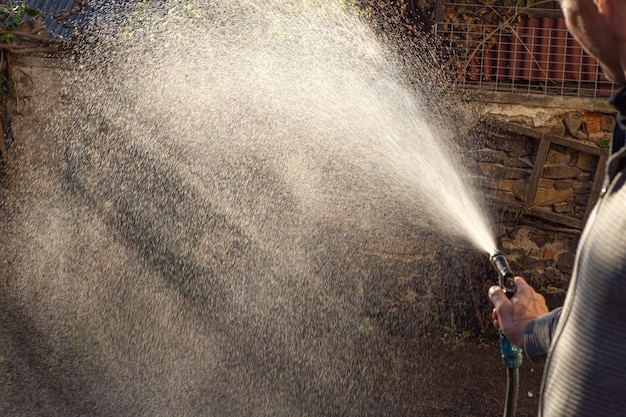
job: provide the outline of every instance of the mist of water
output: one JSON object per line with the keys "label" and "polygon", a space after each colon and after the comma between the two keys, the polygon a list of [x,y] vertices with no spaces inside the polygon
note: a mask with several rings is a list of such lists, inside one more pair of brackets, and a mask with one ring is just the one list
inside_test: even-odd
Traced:
{"label": "mist of water", "polygon": [[[27,403],[16,416],[43,410],[50,415],[375,415],[398,401],[374,399],[370,393],[383,390],[363,351],[371,331],[363,299],[370,279],[382,280],[385,255],[395,243],[432,258],[418,239],[424,230],[436,230],[437,235],[460,237],[486,253],[495,248],[490,227],[475,196],[450,129],[445,129],[415,88],[407,84],[393,57],[344,1],[156,1],[140,13],[133,9],[123,30],[87,39],[61,74],[65,84],[59,99],[38,125],[41,137],[56,145],[53,151],[31,150],[40,157],[24,159],[15,181],[23,187],[4,228],[10,246],[3,261],[7,268],[6,315],[21,328],[0,329],[10,343],[6,357],[16,362],[14,379],[2,382],[17,399],[1,399],[0,410]],[[24,344],[31,352],[18,354]]]}
{"label": "mist of water", "polygon": [[[333,190],[332,182],[367,190],[374,188],[373,194],[384,188],[396,199],[401,195],[414,209],[405,213],[431,222],[442,232],[463,237],[479,249],[490,253],[495,247],[489,223],[484,216],[460,156],[462,152],[451,142],[452,130],[438,129],[437,116],[426,108],[420,95],[436,93],[428,90],[417,92],[405,82],[392,56],[342,2],[243,2],[237,7],[222,5],[208,12],[197,4],[180,15],[181,23],[171,13],[151,25],[164,25],[163,30],[146,29],[123,51],[126,61],[122,71],[129,79],[126,88],[140,92],[142,111],[166,115],[176,126],[187,126],[180,142],[185,148],[181,153],[198,153],[189,149],[200,144],[200,152],[205,152],[207,137],[196,132],[222,130],[213,136],[210,147],[226,140],[236,147],[249,147],[253,152],[265,154],[278,169],[285,169],[294,192],[301,193],[301,200],[316,200],[314,210],[333,211],[347,196],[340,190]],[[327,178],[321,178],[319,166],[330,162],[341,166]],[[331,175],[363,176],[372,176],[371,184],[359,184],[359,178],[335,179]],[[343,203],[354,206],[360,205],[360,197]],[[193,24],[185,19],[195,14]],[[326,193],[325,200],[316,197]]]}

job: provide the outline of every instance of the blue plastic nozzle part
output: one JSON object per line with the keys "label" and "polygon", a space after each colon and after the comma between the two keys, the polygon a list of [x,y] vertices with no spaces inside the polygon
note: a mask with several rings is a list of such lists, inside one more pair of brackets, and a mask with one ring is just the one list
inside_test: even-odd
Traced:
{"label": "blue plastic nozzle part", "polygon": [[504,366],[508,368],[518,368],[522,365],[523,357],[521,348],[514,344],[500,332],[500,343],[502,359]]}

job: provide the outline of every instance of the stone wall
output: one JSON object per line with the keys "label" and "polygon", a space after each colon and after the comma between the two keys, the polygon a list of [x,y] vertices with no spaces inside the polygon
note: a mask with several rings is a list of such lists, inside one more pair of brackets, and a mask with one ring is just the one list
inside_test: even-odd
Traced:
{"label": "stone wall", "polygon": [[572,272],[576,249],[582,229],[599,194],[615,117],[613,110],[601,100],[584,100],[574,99],[568,103],[565,99],[521,100],[513,94],[511,99],[501,97],[486,104],[481,103],[482,123],[472,144],[472,159],[476,161],[477,182],[482,187],[486,197],[491,200],[498,217],[498,243],[517,274],[522,275],[544,294],[553,307],[561,303]]}

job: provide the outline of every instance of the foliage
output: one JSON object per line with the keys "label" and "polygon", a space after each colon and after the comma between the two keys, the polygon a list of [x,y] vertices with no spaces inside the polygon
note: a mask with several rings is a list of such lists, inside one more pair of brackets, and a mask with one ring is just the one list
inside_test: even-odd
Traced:
{"label": "foliage", "polygon": [[523,15],[532,15],[536,13],[538,9],[534,8],[540,6],[546,10],[551,10],[554,6],[554,0],[484,0],[479,3],[475,2],[470,2],[458,3],[446,8],[445,13],[444,21],[460,27],[464,30],[466,26],[477,25],[489,25],[498,26],[504,24],[510,24],[517,20]]}
{"label": "foliage", "polygon": [[361,324],[358,329],[358,332],[364,335],[371,335],[374,331],[374,324],[371,318],[369,317],[365,317],[367,318],[364,318]]}
{"label": "foliage", "polygon": [[[5,51],[14,52],[16,46],[13,42],[9,42],[19,31],[23,23],[27,21],[41,21],[45,16],[41,10],[30,6],[24,2],[14,3],[12,2],[8,5],[0,5],[0,41],[8,48],[0,50],[0,117],[4,118],[3,127],[8,123],[6,109],[6,101],[8,97],[14,93],[12,83],[9,76],[8,62],[5,58]],[[4,140],[0,140],[0,167],[3,168],[0,172],[0,180],[4,181],[5,178],[9,178],[9,164],[7,147]],[[0,356],[0,362],[4,361],[4,357]],[[4,131],[1,134],[6,135]]]}
{"label": "foliage", "polygon": [[[20,2],[19,4],[5,5],[0,5],[0,31],[5,32],[0,34],[0,42],[5,42],[13,38],[14,34],[9,32],[18,32],[21,24],[26,20],[37,21],[41,20],[46,16],[40,9],[32,7],[27,4]],[[13,86],[9,79],[3,54],[0,63],[0,99],[4,99],[13,93]]]}
{"label": "foliage", "polygon": [[454,312],[451,312],[450,325],[444,327],[445,332],[443,336],[444,341],[449,342],[451,350],[455,350],[460,347],[462,343],[471,337],[471,332],[464,330],[460,329],[457,324],[455,318]]}
{"label": "foliage", "polygon": [[139,3],[137,12],[131,16],[130,20],[133,21],[141,19],[145,14],[147,8],[149,7],[152,2],[152,0],[143,0]]}
{"label": "foliage", "polygon": [[92,356],[95,354],[95,347],[88,343],[86,339],[83,335],[78,329],[75,323],[71,321],[70,325],[70,329],[72,341],[76,355],[81,358],[84,358]]}
{"label": "foliage", "polygon": [[366,11],[370,16],[383,16],[386,18],[392,18],[405,27],[414,31],[416,35],[421,36],[421,32],[430,30],[434,22],[433,20],[436,0],[347,0]]}
{"label": "foliage", "polygon": [[[24,20],[41,20],[46,16],[40,9],[32,7],[25,3],[22,2],[16,5],[0,5],[0,30],[7,31],[17,31]],[[10,39],[13,35],[8,33],[0,34],[0,40],[5,40]]]}
{"label": "foliage", "polygon": [[[168,33],[174,35],[176,32],[176,22],[181,22],[186,23],[190,21],[200,21],[206,18],[207,8],[196,0],[187,0],[181,2],[167,11],[167,15],[160,18],[152,28],[160,32]],[[132,37],[146,30],[141,23],[146,17],[159,8],[159,3],[151,0],[141,0],[137,6],[137,11],[131,15],[123,29],[127,36]]]}

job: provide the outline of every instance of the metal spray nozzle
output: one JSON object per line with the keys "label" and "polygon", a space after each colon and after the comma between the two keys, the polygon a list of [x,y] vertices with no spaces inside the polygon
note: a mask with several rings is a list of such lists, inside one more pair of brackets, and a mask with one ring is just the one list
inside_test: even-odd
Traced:
{"label": "metal spray nozzle", "polygon": [[498,250],[494,250],[494,251],[490,256],[490,261],[494,268],[498,274],[499,281],[499,285],[504,291],[506,295],[510,298],[515,292],[515,286],[514,275],[506,259],[502,253]]}

